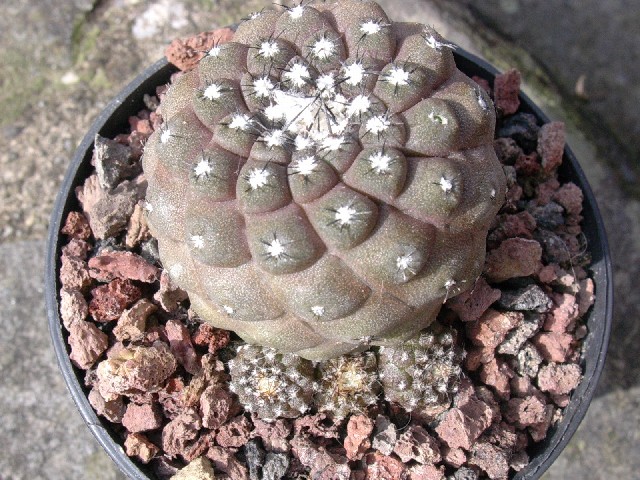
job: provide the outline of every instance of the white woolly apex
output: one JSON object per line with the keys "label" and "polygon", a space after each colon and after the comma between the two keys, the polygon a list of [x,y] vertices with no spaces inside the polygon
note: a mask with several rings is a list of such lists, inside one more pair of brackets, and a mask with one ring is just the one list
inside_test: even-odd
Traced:
{"label": "white woolly apex", "polygon": [[264,112],[265,116],[271,121],[275,121],[286,117],[286,113],[281,104],[275,103],[270,103],[270,105],[264,108]]}
{"label": "white woolly apex", "polygon": [[353,98],[348,107],[347,112],[349,116],[352,116],[362,114],[369,112],[371,105],[371,100],[365,95],[361,94]]}
{"label": "white woolly apex", "polygon": [[153,205],[149,202],[147,201],[146,200],[144,204],[144,208],[148,213],[152,213],[154,209]]}
{"label": "white woolly apex", "polygon": [[450,279],[446,281],[444,286],[447,290],[451,288],[456,285],[457,282],[455,280],[451,279]]}
{"label": "white woolly apex", "polygon": [[490,192],[490,197],[491,199],[495,199],[497,194],[496,190],[493,187]]}
{"label": "white woolly apex", "polygon": [[341,136],[328,136],[322,140],[321,146],[323,150],[336,151],[340,149],[345,142],[344,138]]}
{"label": "white woolly apex", "polygon": [[387,130],[391,126],[391,122],[389,120],[386,116],[379,115],[371,118],[367,121],[366,126],[367,131],[377,135]]}
{"label": "white woolly apex", "polygon": [[293,165],[293,169],[295,174],[299,174],[305,177],[311,175],[313,171],[317,168],[317,159],[313,156],[308,156],[299,160]]}
{"label": "white woolly apex", "polygon": [[260,11],[256,11],[250,13],[247,18],[250,20],[254,20],[258,18],[262,15],[262,12]]}
{"label": "white woolly apex", "polygon": [[310,74],[309,70],[304,64],[294,63],[289,70],[283,73],[284,78],[292,83],[294,87],[299,88],[303,87],[306,83],[305,79],[310,79]]}
{"label": "white woolly apex", "polygon": [[190,239],[193,246],[197,249],[203,249],[204,247],[204,237],[200,235],[192,235]]}
{"label": "white woolly apex", "polygon": [[338,208],[335,212],[335,221],[341,226],[349,226],[354,222],[355,218],[358,214],[357,210],[351,206],[347,205]]}
{"label": "white woolly apex", "polygon": [[334,77],[332,73],[327,73],[327,74],[320,75],[316,81],[316,86],[319,91],[321,91],[323,96],[327,97],[331,96],[334,92],[335,81]]}
{"label": "white woolly apex", "polygon": [[261,45],[259,51],[259,55],[268,58],[272,58],[280,52],[280,48],[275,41],[264,41]]}
{"label": "white woolly apex", "polygon": [[429,47],[436,50],[440,50],[444,47],[452,49],[452,50],[457,48],[454,44],[446,42],[441,42],[435,38],[434,34],[425,31],[424,36],[426,43]]}
{"label": "white woolly apex", "polygon": [[443,176],[442,176],[439,182],[439,184],[444,193],[448,193],[452,191],[453,189],[453,184],[452,180],[448,179]]}
{"label": "white woolly apex", "polygon": [[297,19],[301,18],[304,12],[305,8],[302,4],[300,4],[293,7],[289,8],[288,12],[291,17],[295,19]]}
{"label": "white woolly apex", "polygon": [[313,314],[314,315],[320,317],[324,315],[325,311],[325,309],[323,306],[317,305],[310,308]]}
{"label": "white woolly apex", "polygon": [[217,84],[213,83],[205,88],[203,95],[206,98],[210,100],[214,100],[218,99],[222,96],[223,90],[221,86]]}
{"label": "white woolly apex", "polygon": [[161,128],[160,141],[162,144],[166,144],[168,142],[172,135],[171,131],[169,127],[167,127],[162,129]]}
{"label": "white woolly apex", "polygon": [[253,85],[255,93],[258,97],[269,97],[274,89],[274,85],[268,77],[264,76],[253,81]]}
{"label": "white woolly apex", "polygon": [[395,86],[403,86],[408,84],[409,78],[409,72],[398,66],[394,66],[385,76],[385,81]]}
{"label": "white woolly apex", "polygon": [[217,45],[216,45],[210,49],[207,53],[206,55],[212,57],[218,57],[221,53],[221,46]]}
{"label": "white woolly apex", "polygon": [[352,86],[356,86],[360,84],[363,80],[365,73],[365,69],[363,65],[359,62],[355,62],[349,65],[344,65],[343,68],[345,79],[345,84]]}
{"label": "white woolly apex", "polygon": [[410,274],[412,276],[417,273],[416,267],[417,268],[418,259],[414,258],[415,250],[411,252],[401,255],[396,258],[396,267],[400,273],[402,273],[403,278],[406,282]]}
{"label": "white woolly apex", "polygon": [[286,141],[286,138],[283,130],[278,129],[274,130],[268,132],[264,137],[266,144],[269,148],[280,147],[284,145]]}
{"label": "white woolly apex", "polygon": [[268,184],[268,180],[271,174],[266,168],[255,168],[250,170],[247,180],[251,189],[252,190],[256,190],[267,185]]}
{"label": "white woolly apex", "polygon": [[428,116],[429,119],[435,122],[439,123],[443,125],[447,125],[449,122],[448,118],[439,114],[434,113],[436,112],[431,112]]}
{"label": "white woolly apex", "polygon": [[223,305],[222,308],[228,315],[232,315],[236,312],[235,311],[232,307],[227,305]]}
{"label": "white woolly apex", "polygon": [[368,159],[372,169],[376,174],[383,174],[387,173],[390,169],[392,158],[388,155],[381,151],[375,153]]}
{"label": "white woolly apex", "polygon": [[373,20],[369,20],[361,24],[360,29],[364,36],[376,34],[382,30],[382,25],[380,21]]}
{"label": "white woolly apex", "polygon": [[264,352],[265,352],[264,355],[265,359],[271,361],[275,360],[276,356],[276,351],[272,349],[265,349]]}
{"label": "white woolly apex", "polygon": [[235,114],[232,118],[230,125],[229,123],[229,128],[234,129],[239,129],[245,131],[248,129],[252,122],[251,117],[246,114]]}
{"label": "white woolly apex", "polygon": [[313,146],[313,142],[308,136],[302,135],[297,135],[295,139],[295,148],[297,151],[301,151],[309,148]]}
{"label": "white woolly apex", "polygon": [[284,255],[285,251],[284,245],[282,244],[280,240],[276,238],[269,243],[267,243],[265,247],[267,254],[271,257],[276,259],[280,259]]}
{"label": "white woolly apex", "polygon": [[209,160],[202,158],[194,168],[194,174],[198,179],[209,176],[212,172],[212,168]]}
{"label": "white woolly apex", "polygon": [[333,41],[325,37],[323,37],[315,42],[312,46],[312,52],[314,56],[322,60],[325,60],[334,54],[336,49],[336,46]]}

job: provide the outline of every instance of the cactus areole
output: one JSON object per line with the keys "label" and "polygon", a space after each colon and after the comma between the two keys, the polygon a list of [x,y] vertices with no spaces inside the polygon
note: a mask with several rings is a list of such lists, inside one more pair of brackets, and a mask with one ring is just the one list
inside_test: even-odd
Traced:
{"label": "cactus areole", "polygon": [[323,360],[376,345],[394,345],[413,338],[433,321],[445,299],[472,287],[483,267],[487,231],[505,195],[505,178],[492,146],[495,123],[494,107],[486,92],[456,68],[451,45],[428,26],[392,22],[375,1],[346,1],[309,3],[254,14],[240,24],[231,42],[212,47],[195,68],[174,80],[160,106],[164,126],[153,134],[145,148],[143,164],[148,183],[147,216],[153,234],[158,240],[161,259],[172,279],[189,293],[192,308],[205,320],[220,328],[234,331],[248,343],[262,345],[313,360]]}

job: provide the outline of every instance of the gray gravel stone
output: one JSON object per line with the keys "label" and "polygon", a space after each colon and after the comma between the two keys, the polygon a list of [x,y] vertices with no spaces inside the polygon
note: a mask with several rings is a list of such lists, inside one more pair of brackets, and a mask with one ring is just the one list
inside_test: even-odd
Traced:
{"label": "gray gravel stone", "polygon": [[499,308],[507,310],[524,311],[533,311],[541,313],[548,312],[554,304],[552,300],[537,284],[530,284],[528,286],[514,290],[502,290],[500,299],[494,304]]}

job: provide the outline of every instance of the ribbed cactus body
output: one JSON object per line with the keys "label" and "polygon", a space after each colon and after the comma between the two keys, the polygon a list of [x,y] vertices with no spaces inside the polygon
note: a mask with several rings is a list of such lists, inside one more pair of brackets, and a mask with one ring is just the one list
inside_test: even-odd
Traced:
{"label": "ribbed cactus body", "polygon": [[160,106],[165,125],[148,140],[143,163],[148,183],[147,206],[149,226],[158,240],[161,260],[175,282],[189,292],[192,307],[214,326],[237,332],[244,340],[319,361],[373,345],[391,345],[407,340],[432,322],[444,299],[470,287],[482,268],[487,230],[504,197],[505,179],[492,147],[495,122],[494,109],[486,93],[455,67],[451,46],[427,26],[391,22],[376,2],[346,0],[333,3],[306,3],[279,10],[264,10],[239,25],[232,42],[212,48],[194,69],[173,82]]}

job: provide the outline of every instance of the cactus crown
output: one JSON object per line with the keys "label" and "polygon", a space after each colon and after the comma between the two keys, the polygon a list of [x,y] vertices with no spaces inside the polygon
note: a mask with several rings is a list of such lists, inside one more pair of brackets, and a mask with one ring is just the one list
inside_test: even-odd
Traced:
{"label": "cactus crown", "polygon": [[319,360],[377,345],[392,345],[411,338],[434,319],[443,299],[474,283],[483,265],[486,233],[504,195],[505,179],[492,147],[495,117],[490,98],[481,88],[456,69],[450,45],[428,26],[392,23],[380,6],[373,1],[345,0],[334,2],[306,2],[278,10],[265,10],[249,16],[238,27],[231,42],[214,46],[193,70],[174,80],[160,106],[165,125],[149,139],[142,162],[148,180],[147,213],[152,232],[158,240],[161,259],[175,282],[188,291],[194,310],[215,326],[237,332],[245,341]]}

